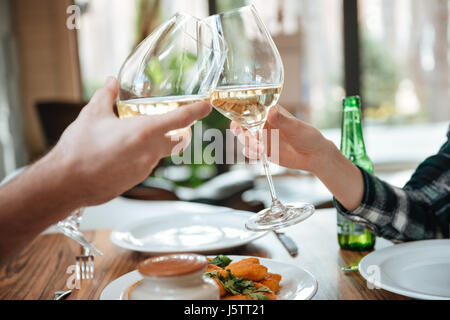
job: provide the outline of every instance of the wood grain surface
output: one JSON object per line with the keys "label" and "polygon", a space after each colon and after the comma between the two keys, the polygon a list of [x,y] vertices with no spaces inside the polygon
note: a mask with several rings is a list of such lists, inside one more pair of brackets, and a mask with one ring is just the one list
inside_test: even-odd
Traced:
{"label": "wood grain surface", "polygon": [[[337,243],[336,230],[336,214],[329,210],[320,211],[301,224],[286,229],[285,233],[292,237],[299,247],[299,255],[295,258],[290,257],[278,240],[272,233],[245,246],[223,253],[227,254],[248,255],[271,258],[293,264],[310,271],[316,278],[319,284],[317,295],[312,299],[406,299],[405,297],[379,289],[369,289],[365,280],[356,272],[346,274],[341,271],[339,267],[356,263],[367,253],[362,253],[340,250]],[[26,248],[11,263],[0,268],[0,299],[40,299],[47,300],[52,298],[54,291],[66,289],[66,283],[72,274],[67,272],[68,268],[75,263],[75,256],[80,253],[80,247],[73,241],[60,234],[49,234],[39,236]],[[98,299],[103,289],[113,280],[135,269],[137,264],[146,258],[145,255],[116,247],[109,239],[110,230],[85,231],[87,236],[105,255],[95,259],[95,275],[94,280],[82,280],[80,289],[73,292],[67,299]],[[377,248],[385,246],[387,242],[378,240]]]}

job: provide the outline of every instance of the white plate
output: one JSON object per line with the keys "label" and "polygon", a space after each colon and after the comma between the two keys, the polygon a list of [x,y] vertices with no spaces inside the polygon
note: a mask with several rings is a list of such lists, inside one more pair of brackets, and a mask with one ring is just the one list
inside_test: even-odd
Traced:
{"label": "white plate", "polygon": [[119,228],[113,231],[110,236],[113,243],[120,247],[149,254],[178,253],[182,252],[201,253],[214,253],[244,245],[261,237],[268,233],[252,232],[245,229],[245,222],[251,215],[251,213],[229,209],[228,211],[206,212],[199,212],[195,213],[191,211],[181,212],[179,210],[172,213],[169,211],[165,214],[137,221]]}
{"label": "white plate", "polygon": [[[307,271],[294,265],[269,259],[259,258],[262,265],[266,266],[270,272],[282,275],[282,279],[280,283],[280,290],[277,295],[277,299],[282,300],[306,300],[310,299],[316,294],[318,286],[316,279]],[[100,296],[100,300],[128,300],[128,288],[143,278],[137,271],[132,271],[111,282],[105,287]],[[251,257],[245,256],[229,256],[234,262]]]}
{"label": "white plate", "polygon": [[423,299],[450,299],[450,240],[428,240],[404,243],[396,245],[380,250],[374,251],[362,259],[359,265],[359,270],[362,276],[369,282],[378,287],[395,293],[414,298]]}

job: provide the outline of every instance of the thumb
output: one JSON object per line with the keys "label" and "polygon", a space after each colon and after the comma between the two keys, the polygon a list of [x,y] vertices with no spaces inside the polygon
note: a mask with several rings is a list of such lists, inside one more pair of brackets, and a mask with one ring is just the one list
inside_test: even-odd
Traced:
{"label": "thumb", "polygon": [[268,121],[270,126],[275,129],[279,129],[280,133],[288,144],[289,144],[297,151],[301,151],[305,152],[317,145],[317,139],[322,139],[323,137],[317,129],[305,122],[298,119],[288,112],[287,110],[280,106],[275,106],[269,114]]}
{"label": "thumb", "polygon": [[118,81],[112,77],[108,77],[106,81],[104,86],[96,91],[89,104],[94,108],[104,111],[113,115],[113,105],[117,97],[119,88],[118,87]]}
{"label": "thumb", "polygon": [[267,121],[268,121],[271,127],[276,128],[283,132],[289,132],[293,130],[298,130],[302,122],[295,117],[284,108],[278,105],[270,110]]}
{"label": "thumb", "polygon": [[194,122],[203,118],[207,116],[211,111],[211,105],[206,102],[200,102],[189,105],[187,105],[164,114],[157,115],[145,117],[138,117],[135,121],[136,125],[140,122],[146,128],[156,127],[159,131],[164,132],[168,132],[174,130],[191,126]]}

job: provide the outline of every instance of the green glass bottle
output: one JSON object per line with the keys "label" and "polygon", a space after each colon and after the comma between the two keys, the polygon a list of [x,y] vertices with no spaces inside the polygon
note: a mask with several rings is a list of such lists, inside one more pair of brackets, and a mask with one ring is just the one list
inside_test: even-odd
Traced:
{"label": "green glass bottle", "polygon": [[[366,152],[363,136],[361,120],[361,113],[360,100],[359,96],[352,96],[343,99],[342,129],[341,136],[341,144],[340,151],[353,163],[369,173],[374,173],[373,164]],[[359,251],[364,251],[373,249],[376,237],[373,233],[361,226],[349,220],[338,213],[337,221],[338,227],[338,241],[341,248],[344,249]]]}

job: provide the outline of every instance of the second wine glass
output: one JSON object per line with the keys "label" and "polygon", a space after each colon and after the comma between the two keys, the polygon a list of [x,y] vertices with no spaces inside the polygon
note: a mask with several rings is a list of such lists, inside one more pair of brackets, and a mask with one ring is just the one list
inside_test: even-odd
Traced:
{"label": "second wine glass", "polygon": [[[223,38],[228,49],[226,60],[216,88],[211,98],[211,104],[221,113],[230,119],[236,122],[257,136],[262,137],[262,132],[269,110],[277,103],[282,90],[284,75],[283,65],[278,51],[268,31],[253,5],[208,17],[204,20]],[[256,214],[247,221],[246,228],[253,231],[277,230],[301,222],[313,214],[315,210],[313,205],[300,202],[283,205],[277,196],[269,169],[267,156],[263,154],[262,161],[272,199],[271,207]]]}
{"label": "second wine glass", "polygon": [[208,101],[215,87],[224,62],[226,49],[223,40],[209,25],[194,17],[181,13],[177,13],[153,32],[131,53],[122,66],[119,76],[120,91],[117,103],[119,118],[125,118],[137,116],[163,114],[186,105],[201,101]]}

